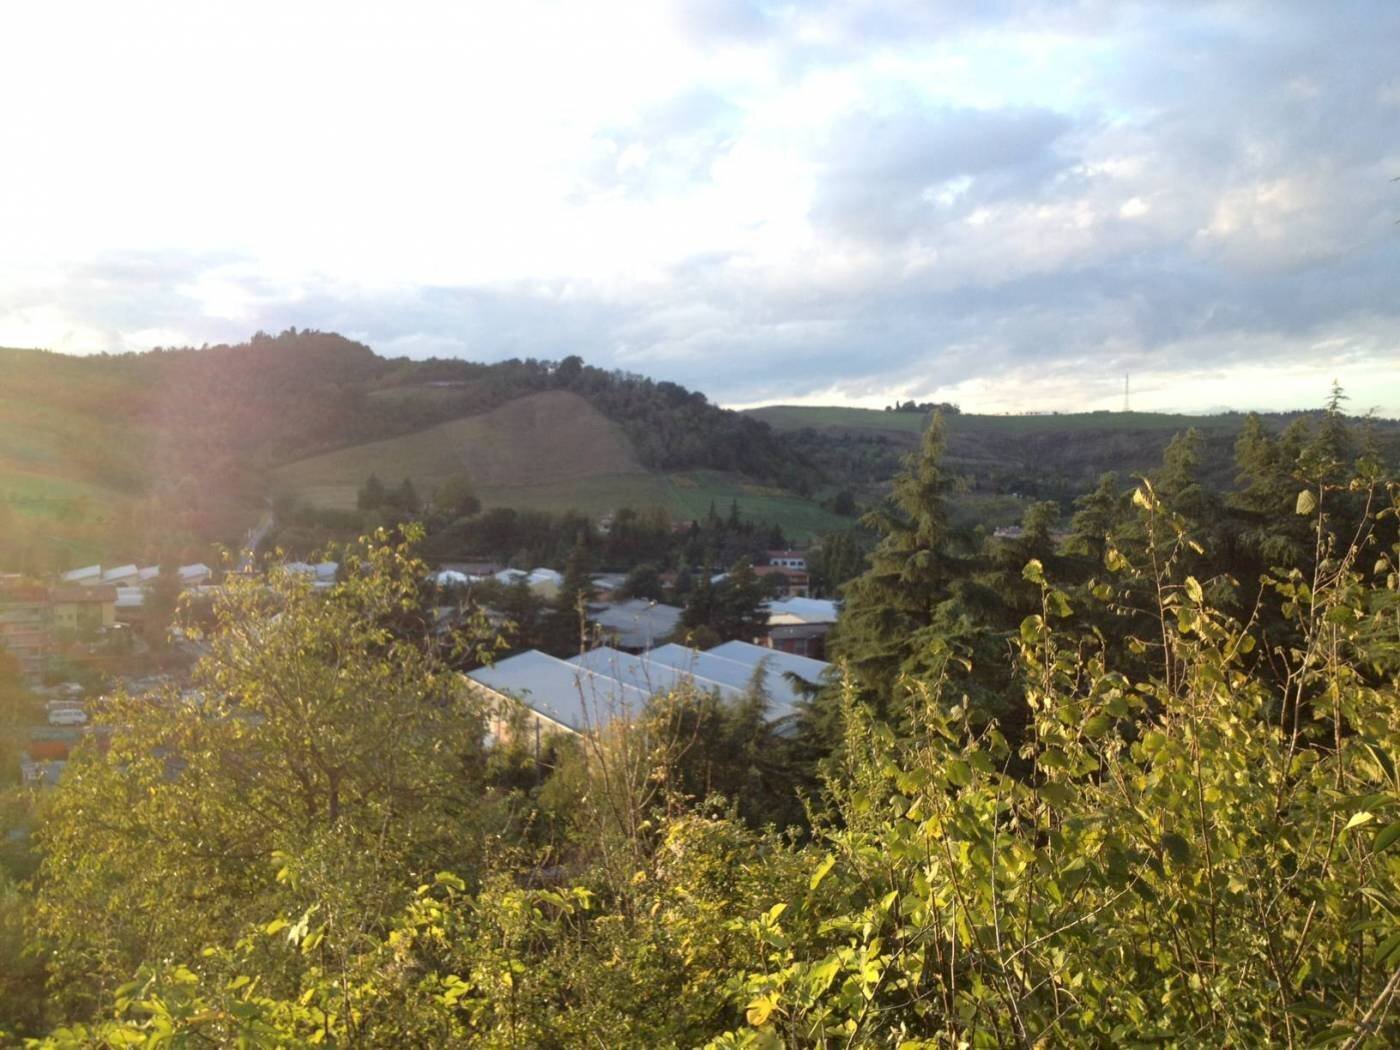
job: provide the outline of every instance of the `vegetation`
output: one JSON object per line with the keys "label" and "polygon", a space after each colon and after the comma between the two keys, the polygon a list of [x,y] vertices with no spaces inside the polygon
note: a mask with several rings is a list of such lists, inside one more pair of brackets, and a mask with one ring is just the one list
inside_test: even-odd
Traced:
{"label": "vegetation", "polygon": [[[1200,436],[1199,465],[1202,483],[1221,491],[1234,487],[1235,473],[1234,443],[1247,426],[1276,437],[1294,425],[1316,425],[1319,412],[1274,413],[1263,417],[1234,413],[1203,416],[1103,412],[1012,415],[945,414],[946,464],[965,484],[949,505],[952,516],[997,525],[1014,523],[1026,507],[1009,501],[1054,500],[1066,514],[1073,499],[1091,489],[1102,472],[1113,472],[1124,478],[1143,475],[1158,466],[1173,436],[1194,428]],[[816,406],[771,406],[748,413],[770,425],[797,451],[820,470],[827,485],[848,488],[866,505],[877,502],[899,470],[903,456],[915,449],[933,413]],[[1390,461],[1400,456],[1400,422],[1374,419],[1368,423],[1374,439]]]}
{"label": "vegetation", "polygon": [[[195,1045],[804,1047],[1397,1045],[1400,1041],[1400,536],[1400,487],[1384,448],[1345,418],[1337,391],[1322,414],[1275,433],[1254,419],[1240,426],[1231,492],[1209,481],[1206,436],[1182,432],[1133,484],[1105,476],[1073,504],[1030,502],[1018,533],[997,537],[960,527],[948,507],[958,487],[937,419],[864,526],[875,546],[862,565],[862,532],[832,540],[819,571],[848,582],[834,646],[845,667],[791,727],[767,720],[759,680],[736,702],[687,685],[587,737],[538,737],[464,687],[449,668],[500,645],[481,616],[450,637],[437,630],[417,532],[377,534],[341,555],[343,579],[323,594],[295,573],[235,581],[215,611],[193,692],[112,705],[110,749],[83,748],[45,806],[37,836],[41,864],[26,889],[0,879],[1,1025],[50,1047]],[[570,572],[555,607],[518,610],[561,646],[595,549],[562,518],[516,517],[491,523],[563,548]],[[741,562],[722,585],[693,580],[688,619],[742,618],[756,580]],[[713,550],[774,539],[732,507],[710,507],[687,540]],[[664,521],[632,513],[606,539],[653,567]],[[522,586],[495,602],[512,619]],[[715,617],[716,600],[727,585],[735,608]]]}

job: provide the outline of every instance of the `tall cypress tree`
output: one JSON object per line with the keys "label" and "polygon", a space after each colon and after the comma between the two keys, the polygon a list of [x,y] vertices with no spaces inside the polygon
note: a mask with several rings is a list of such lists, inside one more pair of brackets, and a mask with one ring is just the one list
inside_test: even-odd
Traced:
{"label": "tall cypress tree", "polygon": [[935,641],[943,636],[934,626],[947,615],[939,606],[947,601],[960,570],[951,551],[947,500],[954,483],[941,466],[946,444],[942,414],[936,414],[924,435],[921,450],[908,458],[886,504],[866,514],[863,524],[881,534],[867,570],[845,586],[842,616],[828,644],[835,659],[844,663],[859,693],[878,710],[885,710],[901,673],[917,674],[931,665]]}

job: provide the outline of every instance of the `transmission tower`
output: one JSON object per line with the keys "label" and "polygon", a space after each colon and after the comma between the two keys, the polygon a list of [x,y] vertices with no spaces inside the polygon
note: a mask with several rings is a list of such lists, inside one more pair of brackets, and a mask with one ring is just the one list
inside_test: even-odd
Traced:
{"label": "transmission tower", "polygon": [[1126,413],[1130,412],[1130,397],[1129,374],[1125,373],[1124,381],[1123,402],[1123,412]]}

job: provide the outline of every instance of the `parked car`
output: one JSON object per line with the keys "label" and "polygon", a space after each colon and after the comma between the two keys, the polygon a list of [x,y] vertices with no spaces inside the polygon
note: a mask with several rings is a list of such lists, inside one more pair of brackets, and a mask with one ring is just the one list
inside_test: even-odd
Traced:
{"label": "parked car", "polygon": [[63,707],[50,710],[48,714],[49,725],[61,726],[84,725],[88,720],[86,713],[81,709],[74,707]]}

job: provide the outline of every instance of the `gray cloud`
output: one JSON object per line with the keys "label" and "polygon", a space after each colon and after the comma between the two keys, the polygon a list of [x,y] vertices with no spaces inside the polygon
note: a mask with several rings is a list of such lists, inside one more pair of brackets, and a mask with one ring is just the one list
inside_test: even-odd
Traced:
{"label": "gray cloud", "polygon": [[[1400,352],[1395,275],[1400,272],[1400,160],[1400,79],[1394,69],[1400,5],[1031,3],[682,5],[685,31],[708,47],[760,49],[787,88],[820,70],[860,78],[873,56],[965,39],[975,59],[1000,33],[1047,33],[1073,44],[1076,67],[1049,65],[1075,89],[997,106],[938,101],[918,82],[872,87],[866,100],[832,112],[806,140],[792,132],[813,179],[808,216],[815,246],[794,264],[765,262],[738,246],[688,258],[635,289],[527,281],[364,293],[310,275],[296,290],[245,275],[241,256],[121,254],[70,267],[59,285],[0,283],[0,314],[51,305],[120,344],[135,329],[178,329],[195,341],[227,340],[291,325],[342,330],[388,353],[496,358],[568,354],[697,386],[721,402],[785,399],[837,387],[854,398],[904,386],[929,391],[1029,367],[1055,375],[1084,368],[1180,370],[1301,359],[1320,339]],[[632,119],[595,130],[592,161],[573,174],[577,204],[613,198],[655,203],[712,179],[714,164],[742,141],[754,101],[715,82],[640,104]],[[247,312],[231,319],[200,315],[185,288],[209,273],[238,286]],[[823,32],[799,34],[804,18]]]}

